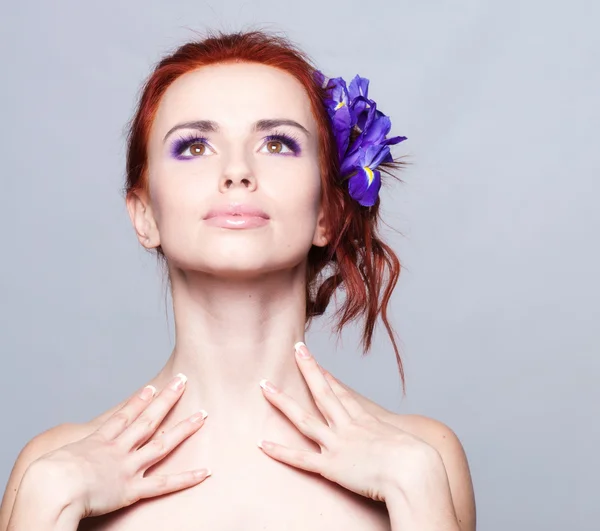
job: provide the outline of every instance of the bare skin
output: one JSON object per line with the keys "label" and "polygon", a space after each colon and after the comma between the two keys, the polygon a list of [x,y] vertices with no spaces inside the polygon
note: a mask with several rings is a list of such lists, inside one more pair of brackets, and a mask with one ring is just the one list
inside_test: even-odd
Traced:
{"label": "bare skin", "polygon": [[[150,249],[161,245],[168,260],[173,289],[176,344],[170,359],[150,383],[160,390],[179,372],[188,377],[186,390],[162,421],[152,440],[203,408],[209,414],[202,427],[151,468],[145,476],[172,474],[209,467],[214,474],[193,487],[140,501],[104,515],[83,519],[79,530],[196,529],[213,530],[305,529],[390,530],[386,505],[355,494],[330,481],[273,460],[256,445],[261,438],[294,448],[319,451],[318,445],[304,435],[263,396],[258,382],[265,377],[291,396],[310,415],[323,419],[294,360],[293,344],[304,339],[306,258],[311,246],[326,246],[328,238],[320,192],[316,127],[302,86],[288,74],[262,65],[232,64],[206,68],[181,77],[168,89],[155,118],[149,141],[150,194],[129,195],[127,207],[140,244]],[[358,395],[366,410],[423,440],[445,456],[442,433],[431,419],[414,415],[397,415]],[[257,229],[230,230],[209,225],[204,220],[210,209],[238,202],[265,210],[269,223]],[[83,425],[67,425],[36,440],[28,461],[94,433],[123,403]],[[457,467],[446,467],[451,485],[459,519],[474,520],[469,473],[459,445],[453,446]],[[185,159],[174,157],[171,143],[178,133],[168,133],[176,125],[202,119],[218,125],[216,132],[202,131],[208,143],[185,149]],[[0,531],[4,530],[27,460],[22,460],[10,481],[1,512]],[[296,154],[278,141],[265,141],[267,133],[292,135],[301,148]],[[283,124],[264,130],[265,121],[294,121],[301,127]]]}
{"label": "bare skin", "polygon": [[[262,396],[258,383],[266,377],[291,395],[309,413],[322,418],[294,361],[293,344],[304,339],[306,257],[311,246],[326,246],[328,239],[320,196],[317,129],[304,88],[290,75],[274,68],[253,64],[229,64],[206,67],[181,77],[170,86],[160,104],[149,139],[149,168],[150,196],[143,193],[128,197],[128,210],[140,243],[149,249],[161,245],[170,261],[177,342],[173,354],[153,383],[158,388],[180,371],[190,379],[185,393],[165,421],[165,428],[203,408],[210,414],[201,430],[154,468],[159,473],[208,467],[216,472],[202,484],[187,491],[123,510],[123,529],[155,523],[162,506],[175,520],[173,528],[206,524],[206,529],[287,528],[309,517],[312,527],[388,528],[385,506],[362,499],[338,486],[270,459],[256,445],[261,437],[302,449],[318,450],[318,445],[305,437]],[[269,216],[268,224],[258,229],[230,230],[214,227],[202,221],[208,210],[235,202],[262,208]],[[181,132],[169,133],[175,125],[199,119],[217,122],[217,131],[201,131],[207,142],[184,151],[185,160],[175,159],[169,146]],[[293,135],[301,149],[296,152],[281,143],[264,141],[269,133]],[[294,120],[300,127],[284,124],[262,130],[256,126],[264,120]],[[121,526],[113,516],[105,520]],[[362,522],[355,513],[361,507]]]}
{"label": "bare skin", "polygon": [[[78,530],[159,529],[168,521],[178,529],[197,529],[199,520],[211,529],[267,529],[271,528],[300,529],[322,529],[343,525],[349,529],[391,529],[386,505],[356,495],[322,478],[271,460],[254,445],[217,442],[206,444],[211,435],[210,423],[203,425],[146,472],[145,477],[166,474],[176,475],[194,468],[212,465],[213,475],[196,485],[162,496],[149,497],[130,506],[101,516],[82,519]],[[337,380],[369,413],[419,438],[440,452],[447,468],[461,529],[475,529],[475,508],[468,468],[462,455],[455,456],[445,448],[450,433],[440,422],[418,415],[398,415],[384,408]],[[104,425],[109,418],[126,404],[128,398],[85,424],[63,424],[37,436],[28,452],[20,457],[9,481],[0,513],[0,529],[4,530],[22,473],[31,461],[90,435]],[[156,439],[180,422],[181,399],[171,409],[148,442]],[[163,381],[157,377],[150,382],[160,390]]]}
{"label": "bare skin", "polygon": [[[147,472],[146,476],[158,474],[175,474],[183,471],[209,466],[214,474],[198,485],[168,495],[141,500],[133,505],[102,516],[87,518],[81,521],[78,531],[131,531],[161,528],[168,522],[170,527],[181,530],[202,528],[214,531],[241,529],[287,529],[294,530],[343,528],[350,530],[390,530],[388,513],[385,505],[354,494],[324,479],[272,460],[261,452],[254,441],[243,444],[214,437],[218,430],[213,428],[221,422],[209,415],[203,426]],[[365,409],[382,420],[392,423],[431,444],[435,442],[424,418],[416,415],[398,415],[384,408],[343,384],[349,390]],[[126,399],[87,423],[70,427],[70,433],[65,433],[59,446],[81,439],[98,429],[111,415],[125,404]],[[180,413],[181,407],[178,401],[148,442],[157,438],[189,415]],[[289,433],[282,432],[273,440],[285,440],[285,436],[300,438],[307,448],[315,444],[301,435],[290,422]],[[160,390],[166,382],[157,377],[148,382]]]}
{"label": "bare skin", "polygon": [[[308,529],[389,530],[389,518],[385,505],[354,494],[324,479],[275,461],[264,455],[253,440],[241,444],[235,440],[228,441],[215,437],[222,422],[209,414],[204,426],[148,472],[151,474],[166,474],[208,466],[213,470],[213,475],[197,486],[158,498],[143,500],[128,508],[103,516],[82,520],[79,531],[105,531],[153,529],[159,523],[169,523],[175,529],[194,529],[203,528],[215,531],[239,529],[292,529],[304,530]],[[361,404],[383,418],[410,423],[410,416],[396,415],[360,395]],[[289,429],[273,436],[273,440],[303,440],[296,446],[319,447],[299,433],[290,422]],[[176,405],[156,433],[155,438],[180,420]],[[122,405],[120,404],[93,420],[85,427],[92,431]],[[149,382],[159,389],[163,382],[155,380]]]}

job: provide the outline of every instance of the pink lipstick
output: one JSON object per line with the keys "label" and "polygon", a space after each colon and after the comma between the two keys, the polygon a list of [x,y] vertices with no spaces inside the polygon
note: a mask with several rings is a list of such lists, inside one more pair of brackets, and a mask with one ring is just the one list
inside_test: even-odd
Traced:
{"label": "pink lipstick", "polygon": [[237,229],[254,228],[266,225],[269,221],[269,216],[259,208],[248,204],[232,203],[227,205],[221,206],[210,210],[204,219],[208,225],[224,228]]}

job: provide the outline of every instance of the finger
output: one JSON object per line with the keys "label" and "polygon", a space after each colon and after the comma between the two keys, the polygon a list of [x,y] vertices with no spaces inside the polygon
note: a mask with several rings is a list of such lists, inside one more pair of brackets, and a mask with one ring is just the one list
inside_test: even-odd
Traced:
{"label": "finger", "polygon": [[307,412],[294,400],[288,395],[280,390],[271,383],[266,380],[262,380],[260,384],[263,391],[263,395],[289,419],[296,427],[299,431],[320,445],[327,447],[330,443],[333,436],[330,428],[320,420]]}
{"label": "finger", "polygon": [[148,440],[153,435],[164,418],[178,400],[182,396],[187,379],[184,375],[180,373],[169,382],[169,383],[137,418],[132,422],[133,423],[114,440],[128,449],[137,448]]}
{"label": "finger", "polygon": [[134,490],[134,499],[137,500],[145,498],[149,498],[171,493],[199,484],[212,474],[210,469],[198,469],[200,470],[189,471],[178,474],[166,475],[158,475],[142,478]]}
{"label": "finger", "polygon": [[294,346],[296,353],[296,359],[299,367],[314,399],[315,403],[328,422],[338,425],[345,423],[350,420],[349,414],[335,394],[319,368],[318,364],[304,343],[299,342]]}
{"label": "finger", "polygon": [[110,416],[96,431],[107,440],[112,441],[119,435],[143,412],[150,402],[156,395],[157,391],[155,387],[151,385],[147,385],[133,396],[119,409]]}
{"label": "finger", "polygon": [[321,368],[325,378],[338,398],[342,403],[352,418],[357,418],[365,415],[366,411],[364,408],[354,397],[335,377],[325,370]]}
{"label": "finger", "polygon": [[195,433],[204,425],[204,421],[207,415],[206,411],[203,410],[182,421],[161,436],[149,442],[137,450],[133,455],[132,466],[136,472],[148,469],[169,454],[185,440]]}
{"label": "finger", "polygon": [[262,441],[258,444],[264,453],[277,460],[297,468],[316,473],[320,473],[321,467],[321,454],[309,451],[292,449],[288,447],[268,441]]}

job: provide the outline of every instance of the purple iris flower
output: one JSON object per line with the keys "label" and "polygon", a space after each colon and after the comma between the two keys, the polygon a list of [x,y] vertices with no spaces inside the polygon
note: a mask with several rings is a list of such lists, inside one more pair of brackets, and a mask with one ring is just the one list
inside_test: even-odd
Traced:
{"label": "purple iris flower", "polygon": [[[349,176],[348,189],[351,196],[364,206],[371,206],[375,204],[381,184],[381,175],[377,168],[381,163],[393,161],[389,146],[404,141],[408,137],[400,136],[385,138],[392,128],[390,118],[377,109],[374,101],[368,98],[369,79],[356,75],[347,87],[345,82],[341,77],[328,79],[319,71],[315,71],[314,80],[326,91],[324,104],[330,117],[338,151],[341,178]],[[349,140],[353,130],[358,133],[351,145]]]}
{"label": "purple iris flower", "polygon": [[330,117],[337,146],[339,159],[342,160],[349,144],[350,133],[355,122],[354,116],[349,105],[349,96],[345,81],[340,77],[329,80],[326,86],[328,96],[325,103],[328,113]]}
{"label": "purple iris flower", "polygon": [[356,75],[350,83],[348,90],[350,99],[354,100],[355,99],[360,96],[367,98],[368,94],[369,81],[367,78],[363,78],[358,75]]}
{"label": "purple iris flower", "polygon": [[364,113],[373,102],[374,101],[368,99],[368,94],[369,80],[356,75],[352,80],[348,88],[348,92],[349,98],[352,103],[352,111],[356,118],[356,125],[362,130],[364,123],[360,122],[364,120]]}
{"label": "purple iris flower", "polygon": [[389,147],[381,145],[372,145],[361,151],[357,161],[357,173],[349,178],[348,187],[351,196],[363,206],[373,206],[376,202],[381,185],[381,178],[380,171],[376,169],[384,160],[391,156]]}
{"label": "purple iris flower", "polygon": [[[347,151],[341,163],[341,175],[344,176],[355,168],[358,163],[358,159],[362,156],[363,152],[371,146],[387,146],[396,144],[406,139],[406,137],[398,136],[387,139],[385,139],[391,128],[391,121],[389,117],[377,110],[374,103],[369,109],[369,113],[365,120],[364,128]],[[390,156],[380,162],[387,162],[391,160],[391,152]]]}

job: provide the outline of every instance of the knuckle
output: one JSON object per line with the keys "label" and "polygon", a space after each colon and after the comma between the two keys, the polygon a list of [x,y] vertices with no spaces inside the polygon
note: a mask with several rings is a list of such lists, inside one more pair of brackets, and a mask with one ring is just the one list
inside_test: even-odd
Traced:
{"label": "knuckle", "polygon": [[328,386],[321,389],[320,392],[316,393],[315,401],[317,401],[320,406],[326,406],[327,402],[337,398],[335,394],[331,388]]}
{"label": "knuckle", "polygon": [[376,429],[376,426],[379,422],[367,416],[360,414],[356,414],[356,416],[350,418],[348,421],[349,428],[355,431],[362,430],[366,427],[370,429]]}
{"label": "knuckle", "polygon": [[114,415],[113,419],[119,424],[125,426],[129,424],[130,420],[130,416],[124,411],[119,411]]}
{"label": "knuckle", "polygon": [[166,488],[168,484],[168,477],[164,475],[153,476],[153,483],[154,487],[160,490]]}
{"label": "knuckle", "polygon": [[87,438],[87,440],[94,443],[103,444],[110,444],[113,440],[98,428],[97,430],[90,434]]}
{"label": "knuckle", "polygon": [[314,463],[311,455],[305,452],[297,452],[293,458],[296,464],[301,468],[306,470],[310,470],[314,469]]}
{"label": "knuckle", "polygon": [[312,415],[304,411],[299,415],[298,422],[299,425],[304,427],[308,427],[311,425],[312,421]]}
{"label": "knuckle", "polygon": [[147,415],[141,415],[137,421],[136,422],[142,427],[153,431],[157,428],[158,424],[156,419]]}
{"label": "knuckle", "polygon": [[151,447],[153,453],[160,455],[161,455],[167,452],[167,448],[162,438],[158,438],[153,440],[149,443]]}
{"label": "knuckle", "polygon": [[325,384],[321,386],[320,390],[322,395],[329,397],[331,397],[335,396],[335,394],[332,388],[328,383],[323,383]]}
{"label": "knuckle", "polygon": [[114,455],[122,454],[124,450],[124,448],[121,440],[119,439],[115,439],[113,440],[107,440],[105,443],[105,447],[107,448],[109,455],[116,456]]}
{"label": "knuckle", "polygon": [[294,460],[298,463],[304,465],[308,464],[308,455],[303,452],[295,452],[294,455]]}
{"label": "knuckle", "polygon": [[125,507],[132,505],[138,502],[141,498],[142,497],[140,493],[133,489],[130,489],[125,497]]}
{"label": "knuckle", "polygon": [[338,385],[335,385],[335,393],[339,396],[346,398],[350,398],[352,395],[344,388]]}

